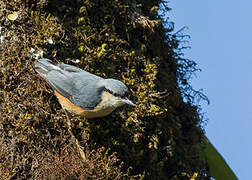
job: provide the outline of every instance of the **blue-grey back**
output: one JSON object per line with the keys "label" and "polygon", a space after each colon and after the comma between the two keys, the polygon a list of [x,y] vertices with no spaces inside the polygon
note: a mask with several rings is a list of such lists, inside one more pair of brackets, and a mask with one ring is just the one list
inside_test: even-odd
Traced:
{"label": "blue-grey back", "polygon": [[73,103],[85,109],[91,110],[99,104],[101,100],[101,93],[105,88],[102,82],[104,79],[74,66],[69,65],[65,64],[53,65],[50,60],[46,59],[40,59],[35,65],[37,72],[57,91],[62,95],[67,98]]}

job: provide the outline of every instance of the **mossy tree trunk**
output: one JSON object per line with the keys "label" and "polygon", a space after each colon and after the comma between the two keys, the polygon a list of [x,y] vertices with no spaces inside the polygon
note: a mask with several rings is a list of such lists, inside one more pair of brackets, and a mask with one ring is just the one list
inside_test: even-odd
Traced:
{"label": "mossy tree trunk", "polygon": [[[193,91],[188,83],[188,76],[196,70],[194,62],[183,58],[181,52],[181,40],[184,36],[180,33],[173,33],[172,22],[164,20],[158,12],[161,3],[163,10],[170,10],[163,1],[147,0],[129,0],[125,1],[111,0],[86,0],[64,1],[50,0],[30,1],[2,1],[0,5],[1,34],[2,38],[0,45],[0,114],[0,178],[53,178],[129,179],[133,177],[137,179],[208,179],[207,165],[201,155],[203,148],[203,136],[202,121],[198,112],[198,107],[193,104],[194,93],[200,97],[205,98],[203,94]],[[51,89],[34,71],[34,62],[42,51],[44,56],[56,62],[72,64],[102,77],[122,80],[131,89],[132,95],[131,99],[137,104],[136,108],[124,107],[103,118],[86,120],[77,116],[71,116],[73,132],[83,147],[89,164],[84,164],[70,140],[65,123],[66,115],[60,106]],[[19,17],[12,19],[13,12],[17,12]]]}

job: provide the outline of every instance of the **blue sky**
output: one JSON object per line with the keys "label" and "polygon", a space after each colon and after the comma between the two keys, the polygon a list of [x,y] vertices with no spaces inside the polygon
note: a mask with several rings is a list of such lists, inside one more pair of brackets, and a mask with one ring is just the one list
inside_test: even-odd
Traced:
{"label": "blue sky", "polygon": [[192,84],[195,89],[203,89],[210,100],[210,105],[202,103],[203,112],[205,112],[208,119],[208,123],[206,127],[206,132],[207,136],[213,144],[222,155],[240,180],[251,180],[252,144],[252,115],[251,111],[252,93],[251,76],[252,78],[252,11],[252,1],[246,0],[241,1],[227,0],[214,0],[210,1],[194,0],[170,0],[169,6],[173,10],[167,13],[171,21],[175,21],[175,32],[184,26],[189,28],[184,32],[191,36],[190,45],[191,49],[184,51],[185,57],[196,61],[202,72],[197,73],[197,77],[192,78]]}

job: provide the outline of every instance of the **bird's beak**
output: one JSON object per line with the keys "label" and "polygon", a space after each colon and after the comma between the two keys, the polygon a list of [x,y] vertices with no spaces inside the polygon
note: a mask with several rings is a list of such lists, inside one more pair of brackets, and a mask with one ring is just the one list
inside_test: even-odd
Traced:
{"label": "bird's beak", "polygon": [[125,100],[124,98],[124,102],[129,105],[134,106],[136,106],[133,102],[126,98]]}

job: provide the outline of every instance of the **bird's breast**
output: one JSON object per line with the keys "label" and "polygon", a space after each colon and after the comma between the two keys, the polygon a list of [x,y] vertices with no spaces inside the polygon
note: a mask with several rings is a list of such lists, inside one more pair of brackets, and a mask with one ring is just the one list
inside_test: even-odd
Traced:
{"label": "bird's breast", "polygon": [[101,98],[102,99],[100,103],[92,110],[88,110],[83,113],[82,115],[86,117],[86,118],[90,118],[103,117],[113,112],[116,108],[113,103],[114,96],[108,92],[104,91]]}
{"label": "bird's breast", "polygon": [[114,96],[107,92],[103,92],[101,99],[102,99],[100,103],[92,110],[86,110],[81,107],[74,104],[68,99],[56,91],[54,91],[57,98],[58,98],[60,105],[61,103],[62,108],[68,111],[85,117],[86,118],[92,118],[103,117],[113,112],[116,108],[113,104],[113,100]]}

